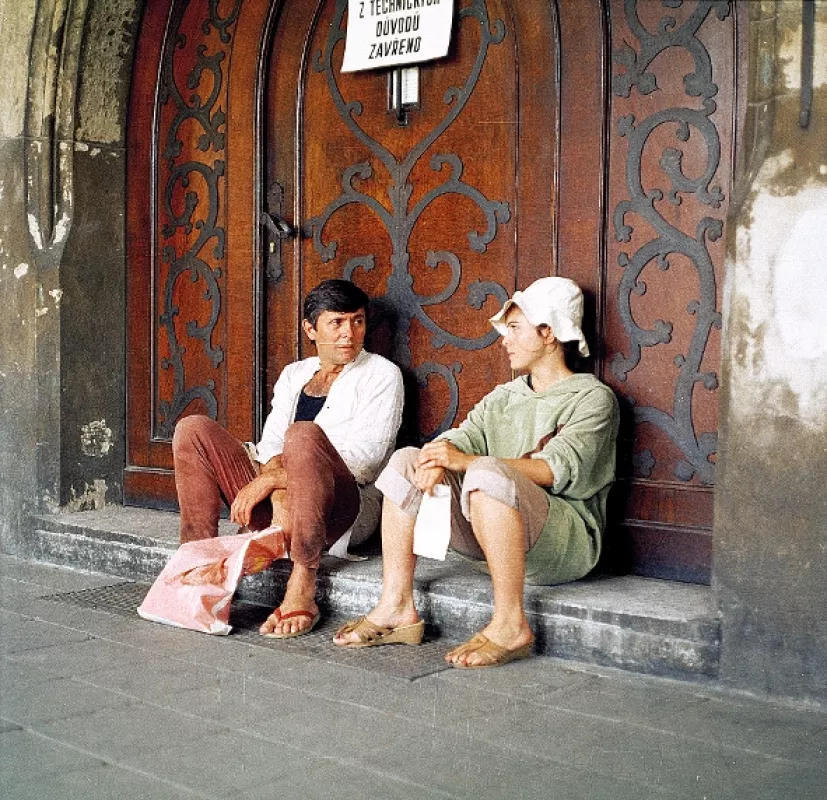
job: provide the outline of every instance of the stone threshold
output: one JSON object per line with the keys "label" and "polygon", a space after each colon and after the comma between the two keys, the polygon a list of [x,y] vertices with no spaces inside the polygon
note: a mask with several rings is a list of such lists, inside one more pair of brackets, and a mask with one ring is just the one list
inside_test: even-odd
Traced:
{"label": "stone threshold", "polygon": [[[717,677],[720,640],[720,622],[711,587],[629,576],[596,576],[558,587],[527,587],[525,602],[540,654],[686,680],[708,679]],[[147,584],[154,580],[178,545],[178,514],[154,510],[112,506],[100,510],[32,516],[28,534],[2,543],[4,552],[25,559]],[[486,624],[492,609],[490,579],[451,553],[445,563],[421,558],[416,573],[417,604],[429,627],[429,635],[454,640],[467,638]],[[319,574],[319,602],[324,610],[337,615],[361,615],[377,601],[381,586],[381,558],[375,553],[364,561],[347,561],[325,556]],[[277,562],[264,573],[244,578],[237,594],[241,600],[274,607],[282,595],[289,571],[289,562]],[[237,526],[222,520],[221,534],[233,534]]]}

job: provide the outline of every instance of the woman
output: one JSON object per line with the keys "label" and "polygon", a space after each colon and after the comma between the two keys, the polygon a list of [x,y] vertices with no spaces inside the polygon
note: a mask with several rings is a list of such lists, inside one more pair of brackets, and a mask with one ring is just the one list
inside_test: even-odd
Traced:
{"label": "woman", "polygon": [[524,583],[550,585],[578,579],[596,566],[605,524],[607,494],[614,479],[618,408],[613,392],[591,374],[575,374],[567,363],[565,343],[574,341],[581,356],[589,355],[582,329],[583,296],[578,286],[568,278],[550,277],[538,280],[508,300],[491,322],[502,336],[512,370],[525,374],[496,388],[482,399],[458,428],[446,432],[420,450],[411,447],[396,452],[375,485],[384,493],[382,528],[383,588],[379,603],[369,614],[340,628],[333,640],[339,646],[361,647],[398,642],[419,644],[424,627],[413,600],[413,528],[422,497],[438,483],[447,483],[452,491],[451,547],[491,573],[494,601],[492,620],[481,632],[446,655],[446,660],[459,669],[495,666],[529,655],[534,640],[523,607]]}

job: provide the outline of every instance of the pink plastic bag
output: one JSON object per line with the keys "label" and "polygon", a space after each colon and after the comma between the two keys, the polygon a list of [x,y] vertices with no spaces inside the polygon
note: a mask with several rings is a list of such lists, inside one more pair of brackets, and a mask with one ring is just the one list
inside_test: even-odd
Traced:
{"label": "pink plastic bag", "polygon": [[277,526],[261,531],[194,541],[182,544],[157,578],[137,611],[141,617],[148,620],[208,633],[226,635],[232,630],[228,623],[231,599],[242,576],[264,571],[274,559],[286,557],[287,553],[283,530]]}

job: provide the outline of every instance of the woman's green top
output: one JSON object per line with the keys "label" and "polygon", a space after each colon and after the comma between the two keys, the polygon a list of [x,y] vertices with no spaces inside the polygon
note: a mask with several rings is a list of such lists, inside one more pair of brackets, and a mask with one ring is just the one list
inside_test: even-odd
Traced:
{"label": "woman's green top", "polygon": [[619,421],[618,405],[614,392],[591,374],[576,374],[560,381],[544,392],[534,392],[524,376],[496,387],[475,406],[458,428],[443,433],[437,438],[448,440],[464,453],[508,459],[530,457],[545,460],[554,476],[553,486],[545,488],[550,497],[549,515],[541,538],[526,556],[526,581],[532,583],[559,583],[581,577],[593,568],[599,557],[606,524],[607,495],[615,478],[617,436]]}

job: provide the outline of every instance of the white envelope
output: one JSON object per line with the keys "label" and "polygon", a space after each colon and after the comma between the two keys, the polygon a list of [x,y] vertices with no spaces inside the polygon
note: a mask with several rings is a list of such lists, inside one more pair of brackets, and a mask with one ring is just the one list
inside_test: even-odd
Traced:
{"label": "white envelope", "polygon": [[422,499],[415,524],[413,550],[416,555],[444,561],[447,553],[450,537],[450,509],[451,495],[450,488],[443,484],[438,484],[432,488],[432,494],[425,494]]}

